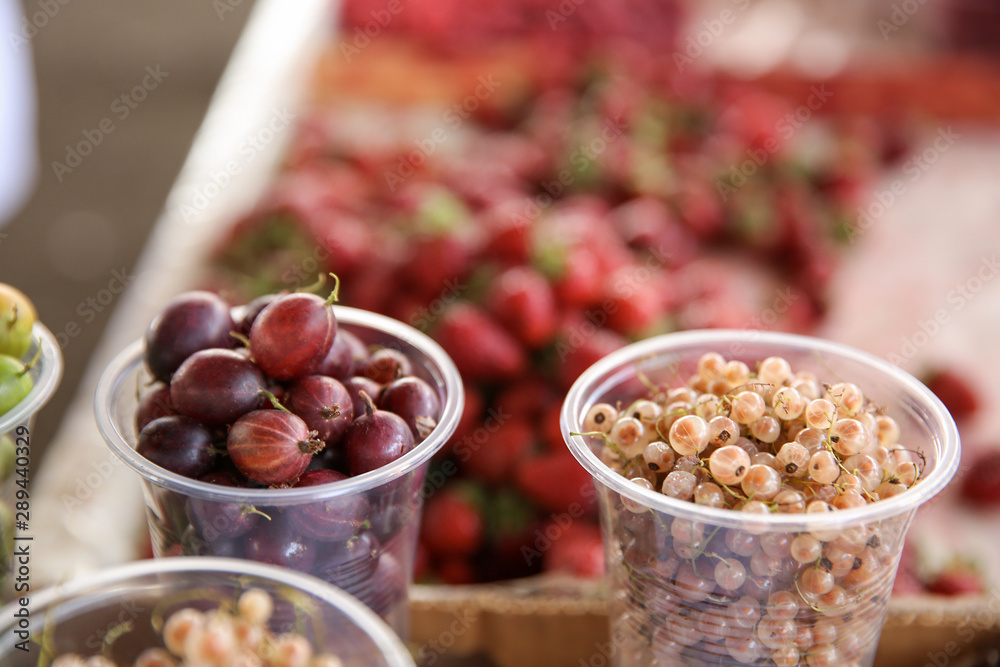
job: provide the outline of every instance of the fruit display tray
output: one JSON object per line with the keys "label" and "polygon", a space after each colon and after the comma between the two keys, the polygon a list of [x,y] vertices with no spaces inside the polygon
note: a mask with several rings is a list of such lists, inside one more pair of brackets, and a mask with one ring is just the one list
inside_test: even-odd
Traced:
{"label": "fruit display tray", "polygon": [[[140,556],[146,524],[139,481],[108,452],[93,422],[93,396],[100,373],[115,354],[142,333],[157,306],[178,292],[197,285],[210,250],[232,221],[252,205],[271,179],[304,98],[315,95],[313,65],[321,62],[320,78],[333,88],[347,83],[344,73],[322,69],[334,8],[328,0],[304,0],[291,13],[277,0],[259,0],[139,264],[135,283],[120,302],[35,481],[36,583],[40,586]],[[1000,131],[990,126],[956,126],[957,140],[926,163],[903,165],[874,186],[874,193],[893,200],[871,213],[864,241],[838,278],[826,336],[883,355],[897,353],[912,372],[927,360],[942,360],[968,370],[982,388],[1000,373],[1000,352],[990,335],[1000,329],[1000,281],[982,282],[973,297],[956,305],[947,291],[976,273],[988,249],[998,247],[995,220],[1000,208],[1000,194],[991,181],[1000,170]],[[498,584],[463,587],[416,586],[411,597],[411,641],[424,647],[426,664],[460,664],[465,657],[483,656],[499,665],[605,665],[612,651],[600,585],[547,576]],[[1000,622],[1000,592],[982,596],[950,599],[928,596],[899,597],[890,602],[877,665],[931,665],[996,638]],[[936,543],[963,544],[976,553],[995,552],[995,515],[954,517],[954,500],[947,493],[923,513],[913,531],[934,558]],[[947,107],[915,145],[930,151],[939,132],[950,128],[948,118],[1000,119],[996,94],[968,101],[975,111],[949,113]],[[966,430],[971,448],[990,443],[986,417]],[[248,138],[269,127],[277,129],[251,158],[242,150]],[[985,394],[981,415],[1000,414],[1000,394]],[[928,334],[924,325],[941,309],[949,323]],[[415,83],[399,99],[422,100],[424,94]],[[775,77],[770,85],[783,90],[802,82]],[[900,95],[919,88],[911,70],[909,86],[897,86]],[[962,220],[961,235],[940,222]],[[1000,582],[1000,567],[990,562],[991,581]],[[996,85],[995,67],[981,75]],[[378,66],[376,45],[365,56]],[[924,92],[921,97],[938,105],[941,98]],[[885,90],[885,78],[865,89]]]}

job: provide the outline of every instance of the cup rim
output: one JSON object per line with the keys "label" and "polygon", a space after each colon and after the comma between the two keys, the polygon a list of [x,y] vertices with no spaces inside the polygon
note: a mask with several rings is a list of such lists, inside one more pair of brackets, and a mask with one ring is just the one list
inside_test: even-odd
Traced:
{"label": "cup rim", "polygon": [[57,341],[51,332],[41,322],[35,321],[32,328],[32,335],[42,349],[37,364],[39,371],[33,387],[26,397],[0,418],[0,433],[6,433],[19,424],[30,418],[46,404],[58,388],[63,372],[63,358]]}
{"label": "cup rim", "polygon": [[[701,329],[660,335],[631,344],[612,353],[592,365],[574,382],[562,406],[560,424],[564,439],[575,458],[598,482],[627,497],[659,512],[680,518],[733,528],[745,527],[750,524],[782,531],[831,529],[883,520],[912,511],[942,490],[956,473],[960,456],[960,441],[957,426],[941,401],[925,386],[908,373],[871,354],[846,345],[815,337],[796,334],[730,329]],[[816,514],[772,514],[748,516],[732,509],[713,508],[669,497],[657,491],[642,488],[605,465],[582,437],[570,433],[582,431],[582,414],[592,403],[590,397],[603,392],[624,379],[624,369],[642,359],[696,344],[713,346],[722,351],[724,346],[761,344],[786,346],[819,354],[829,354],[867,365],[889,376],[907,390],[926,408],[928,424],[940,433],[934,469],[916,485],[902,494],[861,507]]]}
{"label": "cup rim", "polygon": [[[389,665],[402,667],[414,664],[402,642],[374,612],[354,597],[329,583],[311,575],[278,566],[242,559],[206,556],[196,558],[177,556],[136,561],[97,571],[26,595],[32,608],[45,606],[95,590],[112,590],[144,576],[172,573],[202,572],[251,576],[289,586],[315,596],[341,611],[364,631],[384,655]],[[16,600],[0,609],[0,618],[13,619],[20,602]]]}
{"label": "cup rim", "polygon": [[253,489],[222,486],[196,480],[174,473],[154,464],[136,452],[112,417],[112,402],[121,384],[143,361],[144,339],[134,341],[115,357],[101,375],[95,395],[94,408],[98,427],[106,443],[114,454],[145,481],[181,494],[212,500],[279,506],[322,500],[362,493],[386,484],[416,469],[428,461],[449,439],[457,427],[464,406],[464,390],[457,367],[444,350],[427,335],[397,320],[375,313],[345,306],[334,306],[337,323],[365,327],[391,336],[417,349],[429,359],[445,390],[445,399],[438,424],[429,436],[400,458],[375,470],[335,482],[309,487],[278,489]]}

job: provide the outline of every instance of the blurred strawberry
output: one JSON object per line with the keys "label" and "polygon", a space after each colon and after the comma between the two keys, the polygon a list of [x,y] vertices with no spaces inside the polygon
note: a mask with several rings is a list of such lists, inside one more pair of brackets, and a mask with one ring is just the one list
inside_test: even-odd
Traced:
{"label": "blurred strawberry", "polygon": [[532,350],[549,342],[555,333],[557,324],[556,303],[551,287],[541,274],[529,267],[520,266],[508,269],[499,275],[486,299],[487,306],[500,323],[522,343]]}
{"label": "blurred strawberry", "polygon": [[588,368],[602,358],[625,345],[627,341],[617,333],[604,329],[594,329],[590,321],[581,318],[564,329],[555,349],[556,357],[554,371],[558,378],[559,384],[564,390],[568,390],[575,380]]}
{"label": "blurred strawberry", "polygon": [[785,142],[784,137],[778,132],[781,128],[781,121],[791,109],[786,101],[778,97],[748,87],[736,93],[719,119],[719,132],[735,136],[748,149],[763,155],[763,159],[769,158],[771,153],[780,152]]}
{"label": "blurred strawberry", "polygon": [[547,380],[537,375],[530,375],[522,379],[515,380],[502,389],[493,402],[502,412],[511,414],[515,417],[535,421],[541,418],[550,405],[554,404],[558,407],[561,403],[561,398]]}
{"label": "blurred strawberry", "polygon": [[512,264],[522,264],[528,261],[530,251],[532,222],[522,215],[522,208],[518,200],[511,198],[509,201],[489,209],[482,215],[482,222],[486,232],[486,240],[482,250],[484,258]]}
{"label": "blurred strawberry", "polygon": [[450,556],[444,558],[437,563],[435,570],[436,575],[440,582],[446,585],[466,585],[478,582],[478,578],[475,569],[466,557],[462,556]]}
{"label": "blurred strawberry", "polygon": [[605,283],[604,301],[606,308],[608,327],[628,337],[634,338],[648,333],[663,317],[662,302],[652,280],[652,274],[646,267],[633,265],[622,269],[609,276]]}
{"label": "blurred strawberry", "polygon": [[691,260],[697,252],[697,245],[690,231],[678,223],[673,214],[663,201],[649,196],[642,196],[622,204],[611,212],[611,219],[622,238],[632,249],[651,252],[647,266],[653,268],[661,268],[667,265],[678,266]]}
{"label": "blurred strawberry", "polygon": [[475,479],[491,484],[499,484],[510,480],[521,461],[534,444],[535,436],[531,423],[524,419],[513,418],[501,424],[494,432],[489,433],[484,443],[474,442],[473,446],[463,449],[465,460],[460,459],[463,472]]}
{"label": "blurred strawberry", "polygon": [[588,307],[599,303],[602,295],[603,279],[600,265],[596,253],[589,248],[581,245],[569,249],[562,259],[560,267],[554,274],[556,276],[553,283],[554,291],[560,303],[570,307]]}
{"label": "blurred strawberry", "polygon": [[434,337],[451,357],[466,381],[495,381],[509,379],[522,373],[526,365],[524,351],[515,339],[479,308],[467,303],[460,303],[451,307],[438,321]]}
{"label": "blurred strawberry", "polygon": [[480,571],[484,580],[506,579],[527,576],[539,572],[541,568],[541,561],[529,562],[523,556],[522,549],[533,542],[535,538],[535,531],[541,523],[536,519],[538,509],[513,488],[500,488],[490,497],[487,512],[489,543],[489,557],[480,564]]}
{"label": "blurred strawberry", "polygon": [[469,483],[464,482],[439,489],[426,501],[421,526],[421,540],[431,554],[437,556],[467,556],[473,554],[481,547],[485,528],[480,508],[481,504],[479,500],[481,492]]}
{"label": "blurred strawberry", "polygon": [[701,241],[710,241],[718,237],[724,229],[726,213],[719,195],[697,177],[689,177],[683,180],[676,197],[676,205],[680,221]]}
{"label": "blurred strawberry", "polygon": [[559,537],[553,540],[549,549],[543,554],[543,570],[547,572],[562,572],[589,579],[597,579],[603,577],[605,573],[604,550],[600,527],[583,519],[578,519],[562,527],[553,521],[545,527],[553,527],[552,533],[561,531]]}
{"label": "blurred strawberry", "polygon": [[991,507],[1000,506],[1000,450],[995,449],[984,453],[968,463],[967,471],[962,480],[961,487],[961,494],[964,499],[978,506],[985,507]]}
{"label": "blurred strawberry", "polygon": [[414,558],[414,571],[413,578],[415,582],[422,582],[427,579],[431,572],[431,558],[426,546],[419,540],[416,546]]}
{"label": "blurred strawberry", "polygon": [[372,250],[376,236],[369,225],[352,215],[338,211],[332,211],[319,215],[309,223],[313,236],[319,244],[321,252],[317,253],[320,258],[325,260],[327,269],[338,274],[342,280],[354,275],[361,265],[368,263],[373,256]]}
{"label": "blurred strawberry", "polygon": [[985,592],[985,586],[982,574],[970,565],[963,563],[957,563],[949,566],[935,576],[927,585],[927,591],[933,594],[950,596],[969,595],[977,595]]}
{"label": "blurred strawberry", "polygon": [[979,398],[967,379],[955,371],[948,369],[935,369],[924,375],[923,382],[940,399],[956,421],[964,420],[974,415],[979,408]]}
{"label": "blurred strawberry", "polygon": [[465,400],[462,413],[455,431],[450,439],[438,454],[438,458],[450,454],[458,444],[471,437],[482,422],[485,404],[481,392],[475,387],[465,382],[464,387]]}
{"label": "blurred strawberry", "polygon": [[544,444],[550,451],[557,452],[565,451],[566,444],[562,434],[560,422],[562,407],[562,403],[550,403],[540,421],[539,430]]}
{"label": "blurred strawberry", "polygon": [[449,282],[457,283],[463,280],[470,266],[471,253],[467,243],[452,235],[445,234],[417,238],[410,243],[411,254],[400,270],[400,282],[410,286],[417,293],[432,299],[438,296],[441,291],[449,288]]}
{"label": "blurred strawberry", "polygon": [[573,457],[567,449],[561,452],[551,452],[533,457],[522,462],[516,473],[517,486],[525,496],[537,504],[546,511],[556,513],[568,513],[579,516],[593,513],[596,507],[596,497],[591,476]]}

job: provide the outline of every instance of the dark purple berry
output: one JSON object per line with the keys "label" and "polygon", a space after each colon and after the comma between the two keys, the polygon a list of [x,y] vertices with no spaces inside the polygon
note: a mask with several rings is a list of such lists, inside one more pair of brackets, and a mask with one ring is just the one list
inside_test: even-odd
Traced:
{"label": "dark purple berry", "polygon": [[440,415],[440,400],[436,391],[426,382],[414,376],[408,376],[394,381],[384,387],[377,402],[381,409],[395,413],[404,419],[418,442],[426,438],[436,425]]}
{"label": "dark purple berry", "polygon": [[317,437],[329,446],[336,444],[352,421],[355,415],[351,397],[343,385],[337,380],[323,375],[311,375],[296,380],[288,389],[283,401],[286,408],[301,418],[310,430],[317,432]]}
{"label": "dark purple berry", "polygon": [[[288,512],[292,523],[304,534],[318,541],[345,540],[357,533],[368,516],[369,504],[363,494],[348,494],[329,499],[314,502],[290,508]],[[315,470],[306,472],[295,486],[296,488],[328,484],[347,479],[347,475],[331,470]]]}
{"label": "dark purple berry", "polygon": [[166,416],[151,421],[139,432],[136,451],[153,463],[167,470],[187,477],[196,478],[206,474],[212,467],[217,456],[213,445],[211,433],[203,426],[196,421],[182,416]]}
{"label": "dark purple berry", "polygon": [[383,410],[377,410],[367,393],[362,392],[361,397],[365,404],[365,412],[355,419],[344,435],[343,443],[351,476],[355,476],[377,469],[398,459],[414,448],[415,442],[412,433],[404,420],[396,414]]}
{"label": "dark purple berry", "polygon": [[231,348],[236,341],[229,335],[235,326],[230,315],[229,306],[218,296],[210,292],[194,291],[179,295],[167,302],[151,322],[146,332],[145,360],[151,372],[159,380],[169,382],[172,375],[188,357],[198,351],[213,348]]}

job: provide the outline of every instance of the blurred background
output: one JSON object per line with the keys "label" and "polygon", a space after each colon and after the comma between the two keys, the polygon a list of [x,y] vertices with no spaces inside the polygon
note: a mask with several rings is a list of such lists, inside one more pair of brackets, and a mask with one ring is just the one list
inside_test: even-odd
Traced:
{"label": "blurred background", "polygon": [[[34,301],[41,319],[62,343],[66,372],[59,390],[38,418],[35,434],[39,455],[53,434],[121,292],[116,275],[134,273],[137,258],[187,154],[216,85],[253,4],[253,0],[234,3],[221,17],[209,3],[135,3],[99,0],[95,2],[11,2],[23,12],[14,30],[3,34],[4,58],[27,56],[32,59],[37,98],[37,139],[38,165],[30,198],[0,231],[0,280],[18,287]],[[87,138],[84,133],[98,131],[102,137],[91,153],[65,173],[52,163],[67,164],[69,149]],[[166,76],[140,100],[123,99],[148,76],[147,67],[160,69]],[[99,130],[102,121],[111,120],[113,131],[105,134]]]}
{"label": "blurred background", "polygon": [[[418,581],[458,585],[555,572],[597,577],[603,558],[594,515],[578,523],[566,545],[527,565],[517,551],[574,499],[546,487],[552,472],[578,474],[556,427],[561,395],[584,367],[628,341],[667,331],[708,327],[771,328],[821,335],[880,355],[928,382],[959,420],[964,448],[962,470],[952,490],[923,514],[897,582],[901,596],[986,596],[1000,576],[994,535],[1000,492],[1000,442],[992,428],[1000,397],[989,389],[1000,370],[1000,281],[994,252],[1000,248],[1000,4],[989,0],[904,0],[799,2],[795,0],[483,0],[351,0],[307,3],[323,43],[294,55],[295,15],[263,0],[133,3],[116,0],[32,0],[18,4],[24,15],[0,47],[9,57],[31,55],[36,86],[38,167],[30,197],[0,231],[0,279],[28,293],[64,350],[66,377],[33,430],[33,466],[47,453],[48,526],[57,544],[88,550],[88,567],[138,554],[144,535],[136,485],[104,485],[70,518],[53,514],[79,487],[81,467],[109,456],[93,428],[90,403],[96,374],[119,347],[139,334],[165,297],[193,286],[214,288],[237,304],[268,291],[298,288],[325,268],[344,278],[343,302],[389,314],[438,336],[464,373],[469,407],[453,446],[482,426],[493,408],[509,409],[515,416],[438,496],[462,499],[480,532],[452,553],[433,532],[450,518],[428,513],[417,564]],[[252,16],[264,6],[287,21],[262,22],[225,99],[226,116],[205,117],[220,77]],[[524,309],[502,312],[492,287],[510,273],[533,282]],[[458,331],[471,320],[509,343],[507,359],[473,347]],[[275,97],[276,78],[305,79],[302,97]],[[237,159],[238,187],[218,184],[229,158]],[[144,248],[151,273],[128,294]],[[199,170],[180,171],[193,146],[201,148]],[[65,576],[65,564],[48,559],[44,576]],[[615,305],[595,327],[594,312],[607,298]],[[895,651],[913,637],[897,634]]]}

